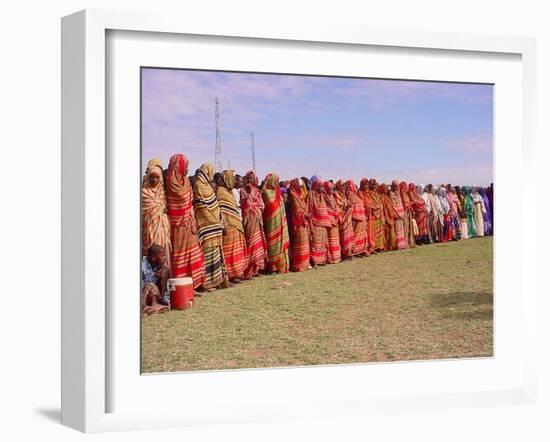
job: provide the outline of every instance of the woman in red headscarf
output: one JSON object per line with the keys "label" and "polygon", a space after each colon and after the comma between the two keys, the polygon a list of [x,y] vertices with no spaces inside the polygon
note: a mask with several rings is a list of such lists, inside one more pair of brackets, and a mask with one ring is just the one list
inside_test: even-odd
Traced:
{"label": "woman in red headscarf", "polygon": [[372,218],[372,238],[371,245],[373,242],[373,250],[378,252],[385,251],[385,245],[384,220],[384,214],[381,195],[377,191],[377,185],[376,179],[372,178],[369,181],[368,193],[372,202],[371,216]]}
{"label": "woman in red headscarf", "polygon": [[329,181],[324,182],[324,196],[328,212],[328,216],[331,227],[327,230],[328,240],[328,263],[331,264],[337,263],[341,261],[341,255],[338,218],[338,209],[333,189],[334,185]]}
{"label": "woman in red headscarf", "polygon": [[300,178],[294,178],[290,183],[288,195],[291,214],[291,226],[290,233],[292,241],[291,270],[298,272],[307,270],[310,264],[310,245],[309,241],[310,227],[310,215],[309,210],[303,190]]}
{"label": "woman in red headscarf", "polygon": [[244,186],[240,192],[240,201],[244,231],[248,253],[248,263],[245,272],[245,278],[249,278],[255,276],[264,271],[267,257],[267,248],[263,225],[263,220],[262,216],[264,208],[264,204],[260,190],[258,188],[258,179],[254,171],[250,170],[245,174],[244,181]]}
{"label": "woman in red headscarf", "polygon": [[393,180],[391,185],[390,196],[397,216],[395,220],[396,248],[399,250],[407,248],[407,243],[405,235],[404,224],[404,209],[399,190],[399,185],[397,180]]}
{"label": "woman in red headscarf", "polygon": [[310,250],[311,260],[314,266],[327,264],[328,252],[327,248],[328,238],[328,229],[332,226],[329,219],[328,210],[325,199],[323,194],[324,184],[322,180],[318,179],[312,183],[312,190],[308,196],[308,205],[311,216],[311,227]]}
{"label": "woman in red headscarf", "polygon": [[427,215],[426,202],[418,192],[418,188],[416,187],[414,183],[409,183],[409,193],[411,201],[411,207],[418,230],[418,233],[415,238],[417,243],[424,244],[429,244],[429,235],[428,230]]}
{"label": "woman in red headscarf", "polygon": [[198,241],[196,224],[193,206],[193,193],[190,182],[187,176],[189,162],[183,154],[176,154],[170,158],[168,170],[166,195],[169,221],[170,221],[172,250],[171,269],[172,277],[192,277],[194,289],[204,284],[205,279],[204,256]]}
{"label": "woman in red headscarf", "polygon": [[353,181],[354,180],[348,180],[345,185],[347,198],[351,207],[352,213],[352,221],[353,225],[355,242],[354,243],[354,256],[368,256],[368,243],[367,220],[365,212],[365,207],[362,199],[357,195],[357,188]]}
{"label": "woman in red headscarf", "polygon": [[412,201],[409,192],[408,186],[406,182],[400,182],[399,189],[404,212],[403,223],[404,228],[405,240],[407,243],[408,247],[414,248],[416,246],[414,226],[415,226],[413,214],[412,209]]}
{"label": "woman in red headscarf", "polygon": [[355,238],[354,237],[352,218],[352,210],[345,195],[345,192],[342,180],[336,181],[334,196],[337,208],[338,214],[339,231],[341,255],[342,259],[347,259],[353,256]]}
{"label": "woman in red headscarf", "polygon": [[384,183],[383,183],[378,186],[377,191],[381,196],[381,200],[383,211],[385,246],[385,250],[388,251],[397,249],[397,243],[395,231],[395,220],[398,216],[397,212],[396,212],[389,194],[388,186]]}
{"label": "woman in red headscarf", "polygon": [[373,252],[375,248],[375,244],[374,229],[372,212],[373,210],[374,202],[371,197],[369,189],[369,180],[366,178],[362,178],[360,182],[360,187],[357,193],[360,198],[363,202],[365,210],[365,214],[367,223],[367,249],[369,253]]}
{"label": "woman in red headscarf", "polygon": [[289,269],[289,240],[287,222],[284,203],[279,186],[279,176],[275,173],[270,173],[265,178],[262,190],[262,196],[265,206],[263,213],[264,228],[267,245],[268,271],[272,273],[286,273]]}

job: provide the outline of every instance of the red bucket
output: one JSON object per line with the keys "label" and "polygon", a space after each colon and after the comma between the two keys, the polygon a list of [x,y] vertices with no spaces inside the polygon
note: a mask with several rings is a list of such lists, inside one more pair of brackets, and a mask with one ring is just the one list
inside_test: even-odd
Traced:
{"label": "red bucket", "polygon": [[193,282],[192,278],[186,277],[182,278],[177,278],[169,279],[167,285],[168,290],[170,293],[170,305],[171,309],[182,310],[192,307],[194,304],[194,297]]}

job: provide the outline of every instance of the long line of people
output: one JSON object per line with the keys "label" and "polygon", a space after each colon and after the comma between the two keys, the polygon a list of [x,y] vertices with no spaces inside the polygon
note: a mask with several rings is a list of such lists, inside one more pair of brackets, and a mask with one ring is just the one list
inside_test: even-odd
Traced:
{"label": "long line of people", "polygon": [[281,181],[276,173],[269,173],[260,185],[255,172],[251,170],[242,177],[230,169],[216,174],[211,164],[203,164],[192,176],[188,176],[189,161],[182,153],[171,156],[167,171],[163,169],[159,159],[149,161],[142,184],[142,309],[144,313],[160,313],[170,308],[165,286],[169,277],[191,277],[197,294],[229,287],[233,284],[267,273],[299,272],[348,259],[365,257],[372,254],[415,247],[419,245],[459,240],[493,234],[493,184],[489,188],[430,184],[424,186],[394,180],[390,186],[364,177],[357,187],[353,180],[324,180],[316,176]]}

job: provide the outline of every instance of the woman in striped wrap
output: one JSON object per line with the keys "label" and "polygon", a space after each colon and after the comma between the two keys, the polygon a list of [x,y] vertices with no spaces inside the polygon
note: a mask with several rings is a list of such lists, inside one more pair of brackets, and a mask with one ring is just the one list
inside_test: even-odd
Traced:
{"label": "woman in striped wrap", "polygon": [[165,255],[168,260],[168,266],[170,266],[171,240],[170,239],[170,223],[167,214],[166,198],[163,180],[163,172],[160,160],[153,158],[148,164],[142,187],[141,196],[141,217],[142,239],[142,256],[146,256],[149,249],[154,243],[160,246],[165,250]]}
{"label": "woman in striped wrap", "polygon": [[397,243],[395,231],[395,221],[398,217],[389,194],[388,186],[384,183],[383,183],[378,186],[377,191],[380,195],[383,209],[384,234],[385,250],[389,251],[397,249]]}
{"label": "woman in striped wrap", "polygon": [[342,259],[350,259],[353,255],[355,238],[354,237],[352,218],[352,211],[345,194],[344,186],[342,180],[336,181],[334,196],[338,212],[339,231],[341,255]]}
{"label": "woman in striped wrap", "polygon": [[457,196],[456,191],[449,183],[447,187],[446,197],[448,201],[450,209],[449,214],[451,219],[452,231],[453,231],[452,238],[454,241],[461,239],[461,228],[458,210],[459,201]]}
{"label": "woman in striped wrap", "polygon": [[375,178],[371,178],[369,181],[368,193],[372,202],[371,210],[372,224],[372,239],[371,244],[374,244],[373,250],[377,252],[385,251],[385,240],[384,227],[383,212],[382,197],[377,191],[378,184]]}
{"label": "woman in striped wrap", "polygon": [[418,230],[418,233],[415,237],[416,242],[420,244],[429,244],[426,203],[421,195],[422,191],[422,187],[420,186],[416,187],[414,183],[409,183],[409,193],[411,200],[411,207]]}
{"label": "woman in striped wrap", "polygon": [[268,271],[272,273],[286,273],[289,269],[289,256],[288,252],[289,246],[289,240],[287,222],[284,203],[279,187],[279,176],[275,173],[271,173],[266,176],[262,190],[262,196],[265,206],[263,213],[264,227],[267,245]]}
{"label": "woman in striped wrap", "polygon": [[367,236],[368,240],[367,247],[368,252],[371,253],[375,250],[374,221],[372,214],[373,208],[374,203],[371,197],[371,194],[369,190],[369,180],[366,178],[361,178],[359,189],[357,193],[360,198],[363,202],[365,210],[365,214],[367,223]]}
{"label": "woman in striped wrap", "polygon": [[327,250],[328,254],[327,261],[330,265],[341,261],[341,253],[339,232],[338,213],[338,208],[333,190],[334,186],[332,182],[326,181],[324,184],[324,196],[328,212],[328,216],[331,226],[327,229],[328,241]]}
{"label": "woman in striped wrap", "polygon": [[235,181],[235,174],[233,170],[224,170],[221,179],[220,184],[217,188],[216,193],[220,208],[223,230],[222,244],[224,261],[228,279],[232,282],[239,282],[244,278],[244,274],[248,263],[245,236],[240,212],[235,199],[233,192]]}
{"label": "woman in striped wrap", "polygon": [[197,236],[196,224],[193,207],[193,194],[190,182],[187,176],[189,162],[182,153],[171,156],[168,169],[166,192],[169,222],[170,220],[172,250],[171,261],[171,273],[173,278],[184,277],[192,277],[194,289],[202,285],[205,279],[204,256],[199,244]]}
{"label": "woman in striped wrap", "polygon": [[289,197],[290,210],[292,215],[290,233],[292,240],[292,249],[291,270],[297,272],[303,271],[308,269],[310,265],[310,245],[309,241],[310,227],[310,215],[309,210],[303,190],[303,185],[299,178],[295,178],[290,182]]}
{"label": "woman in striped wrap", "polygon": [[352,221],[354,232],[354,256],[368,256],[368,241],[367,220],[363,200],[357,195],[357,187],[351,179],[345,182],[346,196],[351,207],[352,215]]}
{"label": "woman in striped wrap", "polygon": [[318,178],[312,181],[312,190],[308,196],[308,205],[311,216],[310,249],[311,259],[313,266],[322,265],[327,264],[328,254],[327,246],[328,244],[328,229],[332,227],[329,218],[327,207],[323,193],[324,185],[323,181]]}
{"label": "woman in striped wrap", "polygon": [[206,275],[204,287],[207,291],[211,291],[217,288],[224,288],[228,286],[227,275],[223,259],[222,242],[223,229],[221,221],[221,215],[218,201],[211,184],[214,172],[214,167],[210,164],[204,164],[197,170],[196,177],[196,181],[194,185],[194,205],[199,239],[205,258],[205,271]]}
{"label": "woman in striped wrap", "polygon": [[406,242],[408,247],[413,248],[416,246],[415,235],[415,228],[416,224],[413,216],[412,201],[407,183],[403,181],[399,185],[399,190],[403,207],[404,213],[403,222],[405,237]]}
{"label": "woman in striped wrap", "polygon": [[397,216],[395,220],[396,248],[399,250],[407,248],[407,242],[405,237],[404,222],[404,209],[399,190],[399,185],[397,180],[393,180],[391,185],[390,196],[393,205]]}
{"label": "woman in striped wrap", "polygon": [[258,275],[264,271],[267,257],[267,248],[263,225],[263,216],[264,204],[260,190],[258,188],[258,179],[254,171],[250,170],[245,175],[244,180],[245,184],[241,191],[240,198],[243,224],[248,254],[248,259],[247,268],[245,272],[245,278],[249,278]]}

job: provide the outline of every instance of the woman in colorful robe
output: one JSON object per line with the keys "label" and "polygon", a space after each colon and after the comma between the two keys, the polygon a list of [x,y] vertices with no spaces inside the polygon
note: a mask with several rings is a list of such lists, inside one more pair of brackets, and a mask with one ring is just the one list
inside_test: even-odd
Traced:
{"label": "woman in colorful robe", "polygon": [[389,194],[393,204],[397,216],[395,220],[396,248],[399,250],[407,248],[407,241],[405,236],[404,221],[404,215],[405,217],[404,209],[399,190],[399,185],[397,180],[393,180],[391,185],[391,189]]}
{"label": "woman in colorful robe", "polygon": [[479,193],[477,188],[473,188],[473,191],[471,192],[471,196],[474,207],[474,215],[476,230],[476,236],[480,237],[485,235],[484,234],[485,229],[484,224],[484,215],[485,209],[483,199]]}
{"label": "woman in colorful robe", "polygon": [[250,170],[245,175],[244,180],[245,184],[241,191],[240,197],[242,217],[245,236],[248,254],[248,261],[247,268],[245,272],[245,279],[258,275],[265,270],[267,255],[267,247],[263,225],[263,216],[264,204],[260,190],[258,188],[258,179],[254,171]]}
{"label": "woman in colorful robe", "polygon": [[324,186],[323,181],[318,178],[314,180],[312,178],[312,189],[308,196],[308,206],[311,217],[310,246],[310,251],[311,261],[313,266],[323,265],[327,263],[328,255],[328,229],[332,227],[329,218],[327,205],[323,194]]}
{"label": "woman in colorful robe", "polygon": [[372,202],[371,214],[372,220],[372,239],[369,243],[373,244],[373,250],[377,252],[381,252],[385,250],[385,243],[384,220],[383,214],[384,212],[381,195],[377,191],[378,184],[375,178],[371,178],[369,181],[369,188],[368,193]]}
{"label": "woman in colorful robe", "polygon": [[404,214],[403,221],[405,237],[406,242],[408,247],[413,248],[416,246],[415,235],[415,223],[413,215],[412,200],[409,192],[409,188],[406,182],[401,182],[399,185],[399,190],[403,206]]}
{"label": "woman in colorful robe", "polygon": [[365,207],[362,199],[357,195],[357,187],[352,180],[347,180],[345,186],[347,199],[350,205],[352,213],[352,221],[354,232],[354,256],[368,256],[369,253],[368,248],[368,241],[367,220],[365,212]]}
{"label": "woman in colorful robe", "polygon": [[430,236],[432,242],[441,242],[443,238],[443,209],[441,206],[440,200],[432,184],[428,184],[427,189],[427,195],[429,203],[430,212],[429,213],[429,218]]}
{"label": "woman in colorful robe", "polygon": [[223,232],[219,203],[211,183],[214,173],[214,167],[209,163],[201,165],[196,174],[196,181],[194,185],[194,205],[199,239],[205,258],[205,271],[206,275],[205,280],[204,287],[208,292],[220,288],[225,288],[229,286],[223,258],[222,242]]}
{"label": "woman in colorful robe", "polygon": [[474,204],[472,200],[471,191],[470,187],[465,186],[461,188],[464,195],[464,208],[467,220],[467,229],[468,237],[471,238],[477,236],[476,233],[477,230],[475,218],[475,209]]}
{"label": "woman in colorful robe", "polygon": [[334,195],[338,213],[339,232],[341,256],[342,259],[349,259],[353,257],[355,239],[354,235],[352,219],[352,211],[345,194],[344,186],[342,180],[338,180],[335,185],[335,190]]}
{"label": "woman in colorful robe", "polygon": [[418,244],[429,244],[427,218],[427,212],[425,200],[421,197],[422,187],[420,186],[416,187],[414,183],[409,183],[409,193],[411,201],[411,207],[418,230],[418,234],[414,237]]}
{"label": "woman in colorful robe", "polygon": [[450,207],[449,213],[453,232],[452,237],[454,241],[461,239],[461,229],[459,215],[458,211],[459,201],[458,196],[455,189],[448,183],[447,188],[446,196]]}
{"label": "woman in colorful robe", "polygon": [[165,255],[168,260],[168,266],[170,266],[171,245],[170,232],[170,224],[167,213],[166,197],[164,187],[163,172],[160,160],[154,159],[149,162],[142,186],[141,197],[141,217],[142,239],[142,256],[146,256],[149,249],[154,243],[160,246],[165,250]]}
{"label": "woman in colorful robe", "polygon": [[289,192],[289,203],[292,216],[291,227],[289,232],[292,240],[291,270],[297,272],[304,271],[308,269],[310,265],[310,244],[309,240],[310,232],[310,215],[309,210],[303,190],[303,184],[302,180],[298,178],[294,178],[290,183]]}
{"label": "woman in colorful robe", "polygon": [[362,178],[360,182],[360,186],[357,193],[359,197],[363,202],[365,210],[365,214],[367,225],[367,250],[370,255],[375,249],[375,242],[373,218],[372,214],[374,202],[373,202],[369,188],[369,180],[366,178]]}
{"label": "woman in colorful robe", "polygon": [[378,186],[377,191],[381,197],[381,201],[383,209],[385,248],[386,251],[397,250],[397,243],[395,231],[395,221],[398,217],[389,194],[389,188],[384,182]]}
{"label": "woman in colorful robe", "polygon": [[279,187],[279,176],[275,173],[271,173],[266,176],[262,190],[262,196],[265,206],[263,213],[264,228],[267,245],[268,271],[271,273],[286,273],[289,269],[289,240],[287,222],[283,199]]}
{"label": "woman in colorful robe", "polygon": [[341,261],[341,253],[339,233],[338,212],[338,208],[333,190],[334,186],[332,182],[326,181],[324,184],[324,196],[328,212],[329,221],[331,225],[327,231],[328,239],[328,247],[327,245],[328,256],[327,260],[330,265]]}
{"label": "woman in colorful robe", "polygon": [[235,180],[235,174],[233,170],[223,170],[220,185],[217,187],[216,194],[219,204],[223,229],[222,243],[224,263],[229,281],[239,283],[245,276],[245,272],[248,264],[246,242],[241,215],[236,202],[233,191]]}
{"label": "woman in colorful robe", "polygon": [[198,241],[196,223],[193,206],[193,193],[190,182],[187,176],[189,162],[183,154],[176,154],[170,158],[168,170],[166,191],[168,214],[170,224],[172,249],[171,260],[171,274],[173,278],[186,277],[192,277],[194,289],[204,285],[205,279],[204,256]]}

